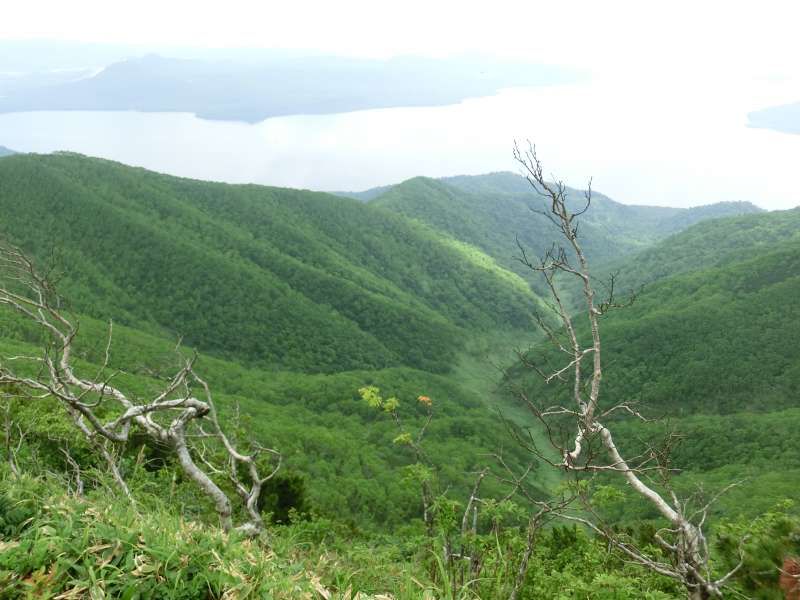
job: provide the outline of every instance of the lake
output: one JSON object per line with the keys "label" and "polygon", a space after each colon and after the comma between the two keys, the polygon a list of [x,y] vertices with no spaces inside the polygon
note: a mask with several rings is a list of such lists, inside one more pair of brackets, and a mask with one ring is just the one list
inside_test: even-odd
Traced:
{"label": "lake", "polygon": [[685,206],[728,200],[748,200],[767,208],[787,208],[800,204],[794,178],[800,158],[800,137],[746,127],[746,113],[755,108],[783,101],[793,92],[779,85],[749,86],[704,86],[682,89],[653,82],[604,80],[574,85],[504,90],[496,95],[442,107],[379,109],[332,115],[280,117],[255,124],[202,120],[186,113],[88,112],[37,112],[0,115],[0,144],[25,153],[70,150],[186,177],[233,182],[248,182],[323,190],[359,190],[402,180],[417,175],[440,176],[517,169],[510,155],[514,138],[535,140],[547,167],[571,185],[581,186],[593,175],[595,188],[622,202]]}

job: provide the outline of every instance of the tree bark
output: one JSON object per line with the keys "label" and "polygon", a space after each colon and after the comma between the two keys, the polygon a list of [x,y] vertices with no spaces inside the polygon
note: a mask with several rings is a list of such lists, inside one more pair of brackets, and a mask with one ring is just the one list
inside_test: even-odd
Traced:
{"label": "tree bark", "polygon": [[227,496],[206,473],[198,467],[192,458],[183,436],[172,439],[179,463],[185,474],[193,480],[208,497],[212,499],[222,527],[225,531],[229,531],[233,528],[232,519],[232,509],[230,501]]}

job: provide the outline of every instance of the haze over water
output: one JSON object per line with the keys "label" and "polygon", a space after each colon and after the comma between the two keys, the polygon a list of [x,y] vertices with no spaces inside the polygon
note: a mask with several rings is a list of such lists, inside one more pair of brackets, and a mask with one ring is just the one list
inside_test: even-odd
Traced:
{"label": "haze over water", "polygon": [[784,82],[732,85],[699,81],[679,89],[654,79],[650,82],[607,79],[572,85],[504,90],[496,95],[442,107],[378,109],[331,115],[279,117],[256,124],[203,120],[186,113],[95,112],[37,112],[0,115],[0,143],[24,153],[66,150],[112,159],[166,173],[202,179],[326,190],[359,190],[420,175],[441,176],[515,169],[511,154],[513,139],[533,140],[551,171],[572,186],[581,186],[592,175],[595,188],[624,203],[689,206],[729,200],[747,200],[768,208],[789,208],[800,204],[794,181],[800,154],[800,137],[747,127],[747,112],[762,106],[782,102],[797,95],[797,86]]}

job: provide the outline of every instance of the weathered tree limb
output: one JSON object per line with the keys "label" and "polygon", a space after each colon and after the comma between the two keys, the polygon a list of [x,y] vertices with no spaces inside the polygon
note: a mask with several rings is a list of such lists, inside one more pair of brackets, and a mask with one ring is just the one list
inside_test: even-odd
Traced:
{"label": "weathered tree limb", "polygon": [[[618,447],[608,426],[600,421],[616,412],[625,412],[641,419],[645,418],[627,402],[621,402],[604,409],[599,406],[603,373],[599,318],[610,310],[631,303],[620,303],[615,298],[616,276],[612,277],[606,299],[598,301],[586,256],[579,241],[577,218],[590,208],[592,200],[591,181],[585,193],[583,205],[573,211],[568,207],[566,186],[560,180],[554,183],[546,178],[534,146],[529,143],[524,151],[515,143],[514,154],[532,188],[545,202],[547,210],[532,209],[549,218],[567,245],[563,247],[554,246],[535,262],[521,249],[520,262],[543,277],[553,300],[551,307],[561,325],[560,332],[548,325],[543,328],[547,339],[570,360],[550,373],[535,367],[546,383],[563,380],[570,373],[572,384],[571,392],[574,408],[558,407],[540,408],[522,393],[521,398],[545,427],[551,441],[562,457],[559,467],[568,472],[617,472],[635,492],[657,510],[670,525],[657,534],[655,540],[671,558],[671,565],[655,560],[638,548],[621,540],[607,528],[600,527],[590,518],[562,513],[562,517],[585,525],[634,561],[656,572],[681,582],[692,599],[722,597],[722,590],[739,567],[715,579],[711,572],[708,546],[703,529],[709,506],[689,515],[686,503],[681,503],[675,495],[666,496],[647,483],[647,471],[667,472],[662,465],[649,466],[655,455],[626,459]],[[582,291],[584,309],[592,342],[586,348],[581,344],[573,318],[559,292],[556,277],[561,274],[577,279]],[[554,440],[550,421],[553,417],[574,419],[575,435],[566,447]],[[588,449],[599,443],[608,459],[600,464]],[[532,446],[540,459],[545,456]]]}
{"label": "weathered tree limb", "polygon": [[[280,453],[257,445],[250,454],[239,451],[222,429],[209,386],[194,370],[195,357],[184,359],[181,366],[160,391],[148,400],[139,400],[111,383],[117,372],[106,375],[110,360],[113,326],[110,322],[102,365],[92,378],[86,378],[76,372],[71,360],[79,326],[62,311],[60,298],[51,282],[37,271],[32,261],[19,249],[6,245],[0,247],[0,306],[8,307],[40,327],[51,340],[40,357],[18,357],[0,358],[0,382],[28,390],[31,399],[53,397],[63,404],[75,424],[106,463],[119,490],[132,501],[132,495],[107,444],[125,444],[130,438],[132,429],[142,432],[152,441],[171,448],[183,472],[213,503],[223,529],[233,530],[233,504],[223,488],[194,460],[193,431],[202,419],[211,423],[211,433],[204,435],[219,442],[232,484],[241,501],[247,519],[237,529],[251,536],[263,530],[263,522],[258,509],[258,502],[263,484],[275,474],[280,466]],[[20,360],[38,365],[36,376],[22,376],[12,366]],[[278,458],[277,464],[266,477],[260,474],[261,462],[257,458],[263,454]],[[110,402],[114,415],[104,420],[96,413],[96,408]],[[244,465],[249,482],[243,483],[239,477],[239,465]],[[202,389],[202,400],[193,395],[194,386]]]}

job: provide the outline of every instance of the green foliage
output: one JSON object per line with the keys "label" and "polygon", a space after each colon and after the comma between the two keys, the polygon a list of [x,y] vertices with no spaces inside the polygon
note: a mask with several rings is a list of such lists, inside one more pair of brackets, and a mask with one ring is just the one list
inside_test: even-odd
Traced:
{"label": "green foliage", "polygon": [[[796,301],[800,291],[800,243],[797,211],[723,219],[697,225],[630,261],[628,273],[647,272],[660,279],[645,287],[632,306],[612,311],[601,319],[604,371],[601,405],[608,409],[614,402],[636,402],[644,415],[658,420],[647,425],[634,419],[610,417],[618,444],[629,457],[658,446],[668,432],[678,433],[681,441],[671,449],[671,466],[682,473],[674,484],[688,496],[702,483],[707,498],[731,482],[742,481],[715,505],[715,515],[759,514],[786,497],[792,497],[799,481],[800,463],[795,439],[798,423],[796,406],[800,382],[800,348],[790,341],[800,336],[800,310]],[[531,371],[519,366],[512,368],[509,383],[525,383],[529,397],[549,397],[547,404],[568,401],[570,383],[546,385]],[[651,508],[628,500],[613,516],[628,523],[656,517]],[[544,365],[557,365],[557,354],[543,344],[531,354]],[[579,335],[585,341],[590,336],[585,318],[575,317]],[[564,440],[574,433],[563,430]],[[677,270],[675,276],[660,276]]]}
{"label": "green foliage", "polygon": [[539,539],[528,575],[523,598],[550,598],[558,600],[632,600],[636,599],[663,600],[685,598],[685,593],[672,582],[624,561],[618,556],[608,553],[602,542],[573,527],[555,527]]}
{"label": "green foliage", "polygon": [[392,441],[393,443],[399,445],[411,445],[412,441],[412,437],[410,433],[404,432],[395,437]]}
{"label": "green foliage", "polygon": [[[439,180],[417,177],[385,190],[369,202],[411,218],[485,252],[496,260],[497,264],[530,279],[530,272],[513,258],[520,255],[517,239],[532,256],[540,256],[558,237],[558,233],[546,217],[533,211],[544,209],[542,198],[535,193],[526,179],[511,172],[484,175],[452,177]],[[702,220],[728,215],[756,212],[758,208],[746,203],[722,203],[704,207],[685,209],[622,205],[601,194],[594,193],[592,207],[583,217],[581,228],[582,244],[592,264],[632,254],[671,234]],[[568,203],[579,207],[583,201],[583,192],[568,187]],[[530,281],[539,292],[546,293],[537,278]]]}
{"label": "green foliage", "polygon": [[782,600],[785,596],[779,585],[779,579],[784,559],[800,557],[800,522],[796,516],[789,513],[792,506],[792,502],[785,502],[754,519],[739,519],[725,523],[719,529],[719,538],[718,545],[723,555],[726,567],[733,568],[741,561],[742,565],[736,575],[736,581],[741,591],[751,598],[762,600]]}
{"label": "green foliage", "polygon": [[64,274],[60,290],[78,312],[163,334],[183,335],[186,343],[205,351],[263,367],[310,372],[325,372],[404,365],[435,371],[447,371],[461,342],[464,330],[525,327],[532,293],[516,284],[489,259],[477,262],[441,240],[438,233],[421,229],[403,217],[349,200],[324,194],[257,186],[236,186],[179,179],[72,154],[14,156],[0,164],[0,233],[45,263],[52,248],[58,248],[57,264]]}
{"label": "green foliage", "polygon": [[25,479],[12,482],[6,479],[0,489],[0,505],[12,508],[2,512],[0,534],[0,598],[37,597],[70,597],[144,599],[247,598],[296,598],[313,592],[313,583],[301,564],[268,551],[262,543],[236,538],[182,519],[165,507],[151,507],[145,514],[122,502],[111,503],[98,499],[73,499],[63,497],[57,487],[47,482]]}
{"label": "green foliage", "polygon": [[[537,299],[510,265],[515,227],[531,220],[527,182],[505,176],[442,183],[420,178],[396,186],[368,205],[321,194],[255,186],[226,186],[167,177],[102,161],[65,155],[11,157],[0,162],[0,232],[47,263],[50,249],[57,245],[62,289],[82,324],[75,355],[79,370],[96,374],[105,350],[106,317],[116,321],[111,361],[119,385],[144,398],[163,386],[175,363],[174,334],[201,351],[198,363],[235,438],[247,435],[284,453],[284,469],[266,484],[259,508],[273,519],[268,541],[249,542],[217,532],[213,510],[175,467],[167,451],[135,437],[120,453],[122,472],[137,497],[137,509],[113,495],[101,464],[54,400],[23,401],[18,390],[2,390],[2,408],[21,429],[0,432],[1,447],[25,438],[16,456],[24,475],[15,479],[0,465],[0,597],[72,595],[95,597],[301,597],[323,587],[342,597],[390,592],[396,598],[504,597],[513,584],[525,545],[528,507],[505,500],[505,484],[487,476],[476,526],[461,527],[474,475],[499,448],[511,466],[526,465],[528,457],[486,409],[492,387],[462,350],[517,337]],[[674,427],[686,435],[673,454],[675,465],[689,468],[676,482],[679,493],[707,484],[701,500],[733,479],[751,478],[722,498],[714,510],[734,520],[718,528],[722,567],[736,560],[739,540],[747,537],[745,566],[734,585],[761,598],[775,598],[775,567],[786,553],[797,553],[798,526],[790,511],[768,513],[754,520],[735,520],[736,515],[762,512],[795,491],[800,480],[800,452],[796,448],[799,349],[789,341],[799,337],[800,252],[797,213],[751,215],[698,225],[632,261],[628,273],[648,272],[657,280],[630,309],[603,317],[604,397],[641,401],[646,411],[671,417],[665,425],[614,424],[618,442],[633,454]],[[673,583],[624,561],[580,529],[554,527],[540,531],[522,598],[660,599],[682,597]],[[725,205],[691,212],[623,206],[601,196],[583,231],[593,260],[632,252],[695,220],[751,208]],[[599,510],[643,540],[653,513],[602,478],[591,491]],[[0,310],[0,355],[38,354],[47,340],[27,322]],[[520,236],[535,252],[550,244],[553,232],[536,220]],[[65,448],[82,466],[88,496],[74,499]],[[555,387],[545,389],[517,367],[509,376],[528,387],[531,398],[567,393]],[[434,488],[432,529],[421,520],[419,489]],[[558,478],[534,470],[531,477],[542,495]],[[455,548],[482,561],[468,568],[452,556]],[[512,422],[526,423],[522,411],[502,408]]]}
{"label": "green foliage", "polygon": [[[476,251],[469,252],[396,214],[329,195],[254,186],[232,186],[183,180],[71,154],[15,156],[0,167],[0,234],[33,253],[43,267],[56,264],[60,290],[82,324],[75,354],[86,373],[96,373],[104,352],[106,325],[95,319],[115,319],[110,369],[120,370],[115,382],[142,397],[157,391],[177,363],[171,349],[177,334],[184,334],[184,343],[204,351],[200,368],[214,390],[223,413],[231,414],[240,405],[244,428],[260,442],[281,449],[287,470],[303,476],[306,489],[296,510],[334,515],[356,527],[398,527],[415,513],[415,497],[406,484],[390,476],[397,459],[389,444],[373,442],[397,437],[389,424],[372,425],[375,417],[362,406],[353,390],[371,382],[407,395],[423,388],[444,398],[430,455],[459,489],[468,485],[459,474],[475,468],[482,453],[494,450],[505,434],[501,424],[493,422],[479,396],[429,372],[449,370],[460,348],[481,332],[524,325],[533,295],[513,276]],[[67,470],[61,450],[65,443],[84,469],[93,469],[95,460],[55,402],[37,414],[18,414],[29,430],[19,460],[30,469]],[[135,438],[122,452],[125,476],[139,478],[145,488],[174,484],[177,505],[191,514],[201,514],[205,507],[185,487],[163,449]],[[37,355],[47,340],[30,324],[5,310],[0,311],[0,353]],[[289,512],[284,500],[269,494],[276,519],[285,520]],[[410,425],[424,418],[424,410],[412,409],[403,416]]]}
{"label": "green foliage", "polygon": [[[506,598],[513,584],[525,542],[525,509],[510,502],[487,502],[481,512],[476,533],[459,540],[457,533],[463,504],[446,498],[439,501],[437,534],[432,543],[418,528],[408,528],[394,536],[362,536],[331,519],[315,517],[271,530],[267,539],[249,541],[177,516],[164,495],[137,492],[142,501],[138,511],[102,490],[81,499],[66,497],[59,479],[11,478],[0,466],[0,598],[47,597],[70,593],[77,597],[182,598],[304,598],[323,588],[335,598],[362,596],[365,600],[387,592],[399,600],[422,598]],[[605,600],[675,600],[686,597],[676,584],[610,553],[606,544],[575,527],[554,526],[539,533],[521,595],[522,599]],[[737,592],[762,600],[781,599],[777,582],[782,559],[800,552],[800,524],[784,505],[755,519],[729,521],[720,526],[712,542],[720,554],[719,571],[735,566],[743,549],[745,562],[731,583]],[[440,555],[446,542],[451,549],[463,543],[483,558],[481,575],[461,592],[453,593],[453,572],[446,569]]]}
{"label": "green foliage", "polygon": [[[471,483],[465,474],[480,468],[484,455],[495,450],[507,434],[504,427],[488,413],[481,398],[445,377],[405,368],[312,375],[258,370],[201,355],[196,365],[213,390],[223,418],[229,418],[239,407],[241,432],[267,446],[279,448],[283,455],[285,472],[302,476],[305,487],[304,500],[296,510],[334,516],[356,528],[392,530],[417,517],[418,496],[411,485],[395,476],[394,469],[404,462],[391,442],[398,434],[397,427],[371,410],[356,391],[366,383],[393,391],[398,398],[416,398],[422,388],[438,399],[438,417],[429,429],[433,435],[428,450],[429,459],[449,478],[458,493],[465,493]],[[60,472],[70,471],[60,448],[66,444],[84,468],[90,471],[97,461],[56,401],[15,402],[14,414],[27,433],[19,458],[22,468],[34,472],[44,469]],[[171,343],[122,326],[115,326],[110,369],[121,369],[114,382],[142,398],[162,388],[163,378],[171,374],[175,360]],[[136,477],[148,489],[172,486],[174,468],[168,453],[135,437],[124,451],[123,468],[126,477]],[[83,317],[76,352],[80,372],[93,376],[104,353],[105,325]],[[205,508],[178,473],[176,480],[175,506],[198,516]],[[426,415],[426,406],[417,400],[396,408],[410,430],[421,425]],[[34,355],[40,350],[27,343],[0,338],[0,356]],[[523,459],[521,450],[510,447],[507,459],[517,465]],[[276,507],[264,507],[268,511],[280,512]],[[0,447],[5,437],[0,427]],[[0,319],[9,315],[0,310]]]}
{"label": "green foliage", "polygon": [[672,415],[730,413],[743,410],[764,411],[794,406],[800,381],[797,369],[800,353],[796,346],[785,342],[800,334],[800,316],[795,299],[800,291],[800,244],[794,243],[769,253],[722,267],[669,278],[648,287],[631,308],[611,313],[603,322],[604,351],[609,374],[604,387],[610,397],[637,399],[651,411]]}
{"label": "green foliage", "polygon": [[708,220],[686,229],[639,253],[634,260],[618,259],[594,273],[602,280],[605,272],[618,271],[622,284],[632,288],[675,275],[721,267],[769,253],[780,248],[783,244],[791,244],[800,240],[800,208],[791,210],[736,216]]}
{"label": "green foliage", "polygon": [[[796,345],[784,342],[800,334],[797,304],[794,300],[800,290],[800,243],[788,241],[780,247],[753,257],[747,254],[728,259],[724,266],[669,277],[647,287],[631,307],[612,312],[602,320],[604,356],[608,373],[604,380],[604,391],[610,397],[639,401],[650,413],[678,416],[693,414],[728,414],[740,411],[766,411],[787,408],[794,405],[800,379],[796,367],[800,358]],[[567,393],[565,387],[550,387],[550,394]],[[736,232],[738,220],[721,221]],[[589,330],[579,318],[580,333],[585,338]],[[763,220],[760,215],[749,218]]]}
{"label": "green foliage", "polygon": [[395,413],[399,406],[399,401],[396,397],[392,397],[385,399],[380,396],[380,389],[375,386],[368,386],[359,389],[358,392],[362,399],[372,408],[379,409],[387,413]]}

